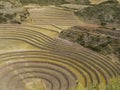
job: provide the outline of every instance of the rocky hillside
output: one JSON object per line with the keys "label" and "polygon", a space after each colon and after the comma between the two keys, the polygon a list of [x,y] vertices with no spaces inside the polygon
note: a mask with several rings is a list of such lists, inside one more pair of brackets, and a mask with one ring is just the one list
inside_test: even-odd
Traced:
{"label": "rocky hillside", "polygon": [[20,1],[23,5],[32,4],[47,5],[57,5],[62,4],[67,2],[64,0],[20,0]]}
{"label": "rocky hillside", "polygon": [[22,22],[26,20],[26,19],[29,14],[29,12],[25,9],[22,7],[22,3],[21,5],[19,1],[9,0],[1,0],[0,3],[0,24],[13,23],[21,24]]}
{"label": "rocky hillside", "polygon": [[92,3],[90,4],[99,4],[106,1],[116,1],[120,2],[120,0],[88,0]]}
{"label": "rocky hillside", "polygon": [[66,2],[79,4],[90,4],[90,1],[88,0],[66,0]]}
{"label": "rocky hillside", "polygon": [[20,1],[23,5],[26,4],[24,5],[29,4],[34,4],[47,5],[57,5],[69,3],[82,4],[89,4],[91,2],[88,0],[20,0]]}
{"label": "rocky hillside", "polygon": [[84,21],[89,23],[98,24],[102,26],[110,26],[112,25],[114,27],[119,27],[120,19],[120,4],[116,1],[108,1],[106,2],[101,3],[98,5],[94,5],[93,7],[89,7],[85,8],[82,10],[76,11],[75,13],[79,18],[84,20]]}
{"label": "rocky hillside", "polygon": [[[57,5],[69,3],[80,4],[97,4],[101,3],[105,1],[116,1],[114,0],[19,0],[23,5],[26,4],[24,5],[29,4],[34,4],[47,5],[52,5],[50,4],[54,5]],[[119,1],[120,3],[120,0],[116,0]]]}
{"label": "rocky hillside", "polygon": [[76,43],[77,43],[96,52],[100,53],[109,57],[112,59],[118,60],[117,59],[119,58],[120,61],[120,31],[116,30],[112,30],[100,28],[92,28],[88,27],[88,28],[78,26],[74,26],[76,27],[73,27],[65,31],[62,31],[59,35],[59,37],[70,41]]}

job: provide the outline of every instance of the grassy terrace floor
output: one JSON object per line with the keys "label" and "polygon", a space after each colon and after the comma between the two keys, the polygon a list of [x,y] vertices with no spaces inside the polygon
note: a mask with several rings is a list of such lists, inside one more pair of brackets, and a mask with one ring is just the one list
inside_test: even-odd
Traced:
{"label": "grassy terrace floor", "polygon": [[[83,89],[92,85],[101,84],[105,85],[108,84],[111,79],[119,76],[120,74],[120,62],[117,63],[112,61],[108,59],[104,56],[96,53],[88,49],[78,45],[65,40],[63,40],[57,37],[58,33],[59,33],[59,29],[54,29],[57,28],[53,25],[50,26],[50,28],[43,28],[42,26],[32,25],[12,25],[8,24],[10,25],[0,25],[0,38],[1,42],[0,49],[1,47],[0,54],[0,90],[67,90],[71,89],[79,84]],[[39,87],[38,84],[42,84]]]}
{"label": "grassy terrace floor", "polygon": [[32,9],[29,10],[31,14],[30,15],[27,21],[30,23],[36,24],[39,25],[50,25],[52,24],[64,26],[72,26],[81,24],[82,22],[79,21],[77,17],[76,17],[72,11],[65,10],[61,8],[51,6],[47,6],[47,7],[36,8]]}

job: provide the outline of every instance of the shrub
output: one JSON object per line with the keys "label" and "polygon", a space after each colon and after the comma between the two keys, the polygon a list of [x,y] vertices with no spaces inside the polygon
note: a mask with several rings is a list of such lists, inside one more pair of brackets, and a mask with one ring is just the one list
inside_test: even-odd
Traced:
{"label": "shrub", "polygon": [[6,23],[7,21],[7,19],[3,17],[0,17],[0,23]]}

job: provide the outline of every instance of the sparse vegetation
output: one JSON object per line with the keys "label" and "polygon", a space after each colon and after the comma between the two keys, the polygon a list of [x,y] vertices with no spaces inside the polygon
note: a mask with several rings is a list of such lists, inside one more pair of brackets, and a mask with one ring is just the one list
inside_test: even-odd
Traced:
{"label": "sparse vegetation", "polygon": [[59,5],[64,3],[68,3],[64,0],[20,0],[20,2],[24,5],[29,4],[33,4],[46,5]]}
{"label": "sparse vegetation", "polygon": [[19,24],[25,21],[27,17],[29,14],[30,13],[26,13],[25,11],[21,12],[20,13],[18,12],[19,13],[15,12],[14,14],[7,14],[9,13],[5,14],[6,13],[1,13],[0,17],[0,21],[1,25],[3,23],[15,23]]}
{"label": "sparse vegetation", "polygon": [[88,0],[75,0],[77,4],[90,4],[90,1]]}
{"label": "sparse vegetation", "polygon": [[5,1],[0,1],[2,3],[0,3],[2,6],[2,8],[0,10],[0,21],[1,25],[3,22],[4,24],[7,23],[15,23],[19,24],[26,20],[26,19],[29,15],[29,11],[28,13],[27,9],[22,8],[20,5],[21,4],[15,4],[19,1],[14,1],[16,2],[7,0]]}
{"label": "sparse vegetation", "polygon": [[29,4],[33,4],[46,5],[55,5],[68,4],[66,3],[70,4],[68,3],[81,4],[90,4],[90,1],[88,0],[30,0],[26,1],[24,0],[20,0],[20,2],[24,5]]}
{"label": "sparse vegetation", "polygon": [[2,17],[0,17],[0,25],[2,23],[6,23],[7,22],[6,18]]}
{"label": "sparse vegetation", "polygon": [[82,19],[84,19],[86,22],[91,23],[98,24],[102,26],[106,26],[106,25],[110,26],[112,23],[113,28],[115,24],[115,27],[119,26],[120,20],[120,14],[119,16],[120,12],[120,8],[119,6],[120,4],[118,2],[108,1],[103,3],[102,3],[98,5],[94,5],[93,7],[88,7],[82,10],[75,12],[76,15]]}
{"label": "sparse vegetation", "polygon": [[[115,55],[117,57],[119,57],[120,55],[119,51],[118,51],[120,47],[119,44],[120,46],[120,42],[119,37],[117,38],[119,39],[115,38],[115,37],[119,36],[120,36],[119,30],[117,33],[117,31],[114,31],[114,33],[116,32],[117,35],[113,34],[111,31],[113,30],[106,30],[106,33],[104,32],[105,30],[103,29],[99,30],[100,28],[97,30],[93,30],[93,31],[89,28],[90,29],[86,28],[74,27],[65,31],[62,31],[59,36],[60,37],[64,39],[66,39],[75,43],[77,43],[83,46],[92,50],[100,53],[107,56],[108,54],[108,56]],[[103,30],[104,34],[102,32]],[[110,36],[113,35],[112,37]],[[113,59],[112,56],[111,58]],[[111,35],[110,33],[111,32]],[[120,61],[120,58],[119,59]]]}

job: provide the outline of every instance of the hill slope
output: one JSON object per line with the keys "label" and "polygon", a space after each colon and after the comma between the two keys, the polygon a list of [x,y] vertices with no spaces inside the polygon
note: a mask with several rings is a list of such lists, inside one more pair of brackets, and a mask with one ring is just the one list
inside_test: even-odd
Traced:
{"label": "hill slope", "polygon": [[24,9],[19,1],[10,0],[6,0],[4,1],[0,1],[0,24],[3,23],[1,24],[5,23],[3,24],[8,23],[14,23],[21,24],[24,20],[25,22],[25,20],[29,14],[29,12],[25,9]]}
{"label": "hill slope", "polygon": [[86,22],[90,23],[97,24],[104,26],[108,25],[106,26],[110,26],[112,25],[114,27],[119,27],[120,19],[120,4],[116,2],[105,2],[103,3],[102,3],[98,5],[92,6],[94,7],[89,7],[85,8],[82,10],[76,11],[75,14]]}
{"label": "hill slope", "polygon": [[120,45],[119,47],[120,43],[120,31],[115,30],[117,31],[115,31],[107,29],[97,28],[93,28],[87,27],[89,28],[84,27],[76,26],[74,27],[73,27],[65,31],[62,31],[59,36],[61,38],[68,40],[72,42],[77,43],[96,52],[97,52],[109,57],[114,60],[118,60],[118,57],[120,61]]}

